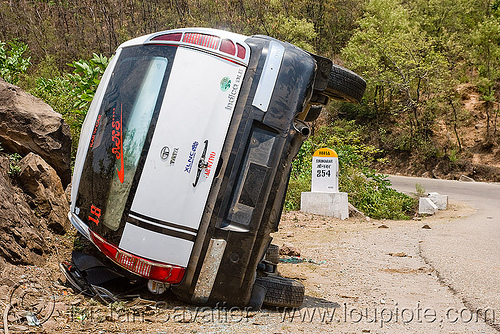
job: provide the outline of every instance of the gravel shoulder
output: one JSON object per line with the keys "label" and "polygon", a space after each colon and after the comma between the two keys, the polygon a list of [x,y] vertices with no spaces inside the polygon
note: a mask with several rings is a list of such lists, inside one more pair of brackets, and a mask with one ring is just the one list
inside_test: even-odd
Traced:
{"label": "gravel shoulder", "polygon": [[107,307],[87,298],[77,295],[56,282],[60,277],[58,262],[69,257],[72,246],[71,236],[51,241],[57,244],[57,251],[44,267],[3,266],[0,276],[0,295],[3,311],[8,303],[10,293],[17,282],[33,278],[51,287],[55,295],[55,308],[49,320],[39,328],[22,326],[17,329],[29,332],[66,333],[169,333],[173,331],[197,333],[375,333],[497,333],[483,321],[485,315],[470,312],[457,294],[442,283],[437,272],[422,258],[420,250],[426,234],[432,234],[439,225],[451,224],[474,213],[473,209],[461,203],[450,202],[449,209],[430,217],[407,221],[377,221],[359,217],[343,221],[332,218],[294,212],[285,213],[280,224],[280,229],[274,236],[274,244],[291,243],[300,249],[302,262],[296,263],[288,257],[282,257],[279,270],[282,275],[302,281],[306,288],[306,298],[301,308],[284,310],[264,309],[258,312],[229,308],[221,304],[218,308],[198,307],[180,302],[171,293],[159,297],[146,294],[129,304],[119,303]]}

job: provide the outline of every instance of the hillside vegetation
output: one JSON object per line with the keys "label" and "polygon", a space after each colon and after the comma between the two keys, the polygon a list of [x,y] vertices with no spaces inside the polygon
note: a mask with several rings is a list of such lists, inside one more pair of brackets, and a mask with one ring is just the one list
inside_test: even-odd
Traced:
{"label": "hillside vegetation", "polygon": [[62,114],[72,129],[74,152],[83,119],[103,71],[116,47],[124,41],[150,32],[189,26],[218,28],[244,34],[264,34],[293,43],[309,51],[325,56],[363,76],[369,85],[362,103],[357,105],[332,102],[314,125],[315,135],[306,142],[295,163],[286,204],[287,209],[297,209],[300,191],[307,191],[310,183],[310,159],[313,151],[325,145],[336,149],[339,154],[341,171],[340,190],[348,192],[352,203],[370,216],[384,218],[403,218],[411,214],[414,201],[391,190],[384,176],[375,171],[444,178],[458,178],[465,175],[481,180],[500,181],[500,133],[497,122],[500,108],[500,0],[300,0],[296,1],[256,0],[178,0],[174,1],[102,0],[62,0],[0,1],[0,76],[41,98]]}

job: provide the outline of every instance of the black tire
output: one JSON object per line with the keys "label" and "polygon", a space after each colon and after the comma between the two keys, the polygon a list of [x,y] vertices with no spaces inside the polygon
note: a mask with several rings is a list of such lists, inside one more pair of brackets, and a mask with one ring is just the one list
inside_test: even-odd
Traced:
{"label": "black tire", "polygon": [[278,264],[279,262],[279,246],[274,244],[269,244],[268,248],[267,249],[266,254],[264,259],[274,264]]}
{"label": "black tire", "polygon": [[304,297],[305,289],[303,284],[292,279],[276,276],[268,276],[266,277],[257,277],[255,284],[265,288],[266,292],[263,304],[268,306],[277,307],[299,307],[302,305]]}
{"label": "black tire", "polygon": [[306,122],[311,122],[317,119],[319,116],[321,112],[323,107],[320,105],[311,105],[309,110],[304,120]]}
{"label": "black tire", "polygon": [[360,102],[364,94],[366,87],[366,82],[362,77],[351,71],[341,66],[333,64],[327,87],[323,93],[333,99],[354,103]]}

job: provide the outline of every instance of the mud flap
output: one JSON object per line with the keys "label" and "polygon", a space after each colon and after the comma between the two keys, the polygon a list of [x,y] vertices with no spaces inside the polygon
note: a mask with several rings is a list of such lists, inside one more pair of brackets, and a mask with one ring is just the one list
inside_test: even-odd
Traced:
{"label": "mud flap", "polygon": [[196,303],[205,303],[207,302],[213,287],[219,268],[227,243],[226,240],[220,239],[211,239],[205,260],[192,297],[192,301]]}

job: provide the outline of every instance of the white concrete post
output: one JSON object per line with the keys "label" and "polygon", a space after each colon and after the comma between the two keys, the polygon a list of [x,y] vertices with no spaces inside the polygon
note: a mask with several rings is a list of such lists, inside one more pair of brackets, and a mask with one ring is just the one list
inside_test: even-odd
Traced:
{"label": "white concrete post", "polygon": [[328,148],[321,148],[314,153],[312,161],[312,177],[311,192],[303,192],[301,195],[301,211],[303,212],[328,216],[335,217],[341,219],[346,219],[349,217],[348,204],[348,197],[347,193],[339,193],[338,188],[339,166],[337,153],[333,150]]}
{"label": "white concrete post", "polygon": [[322,148],[315,152],[312,159],[312,179],[311,192],[325,192],[338,193],[338,176],[339,170],[338,155],[334,150],[327,148]]}

